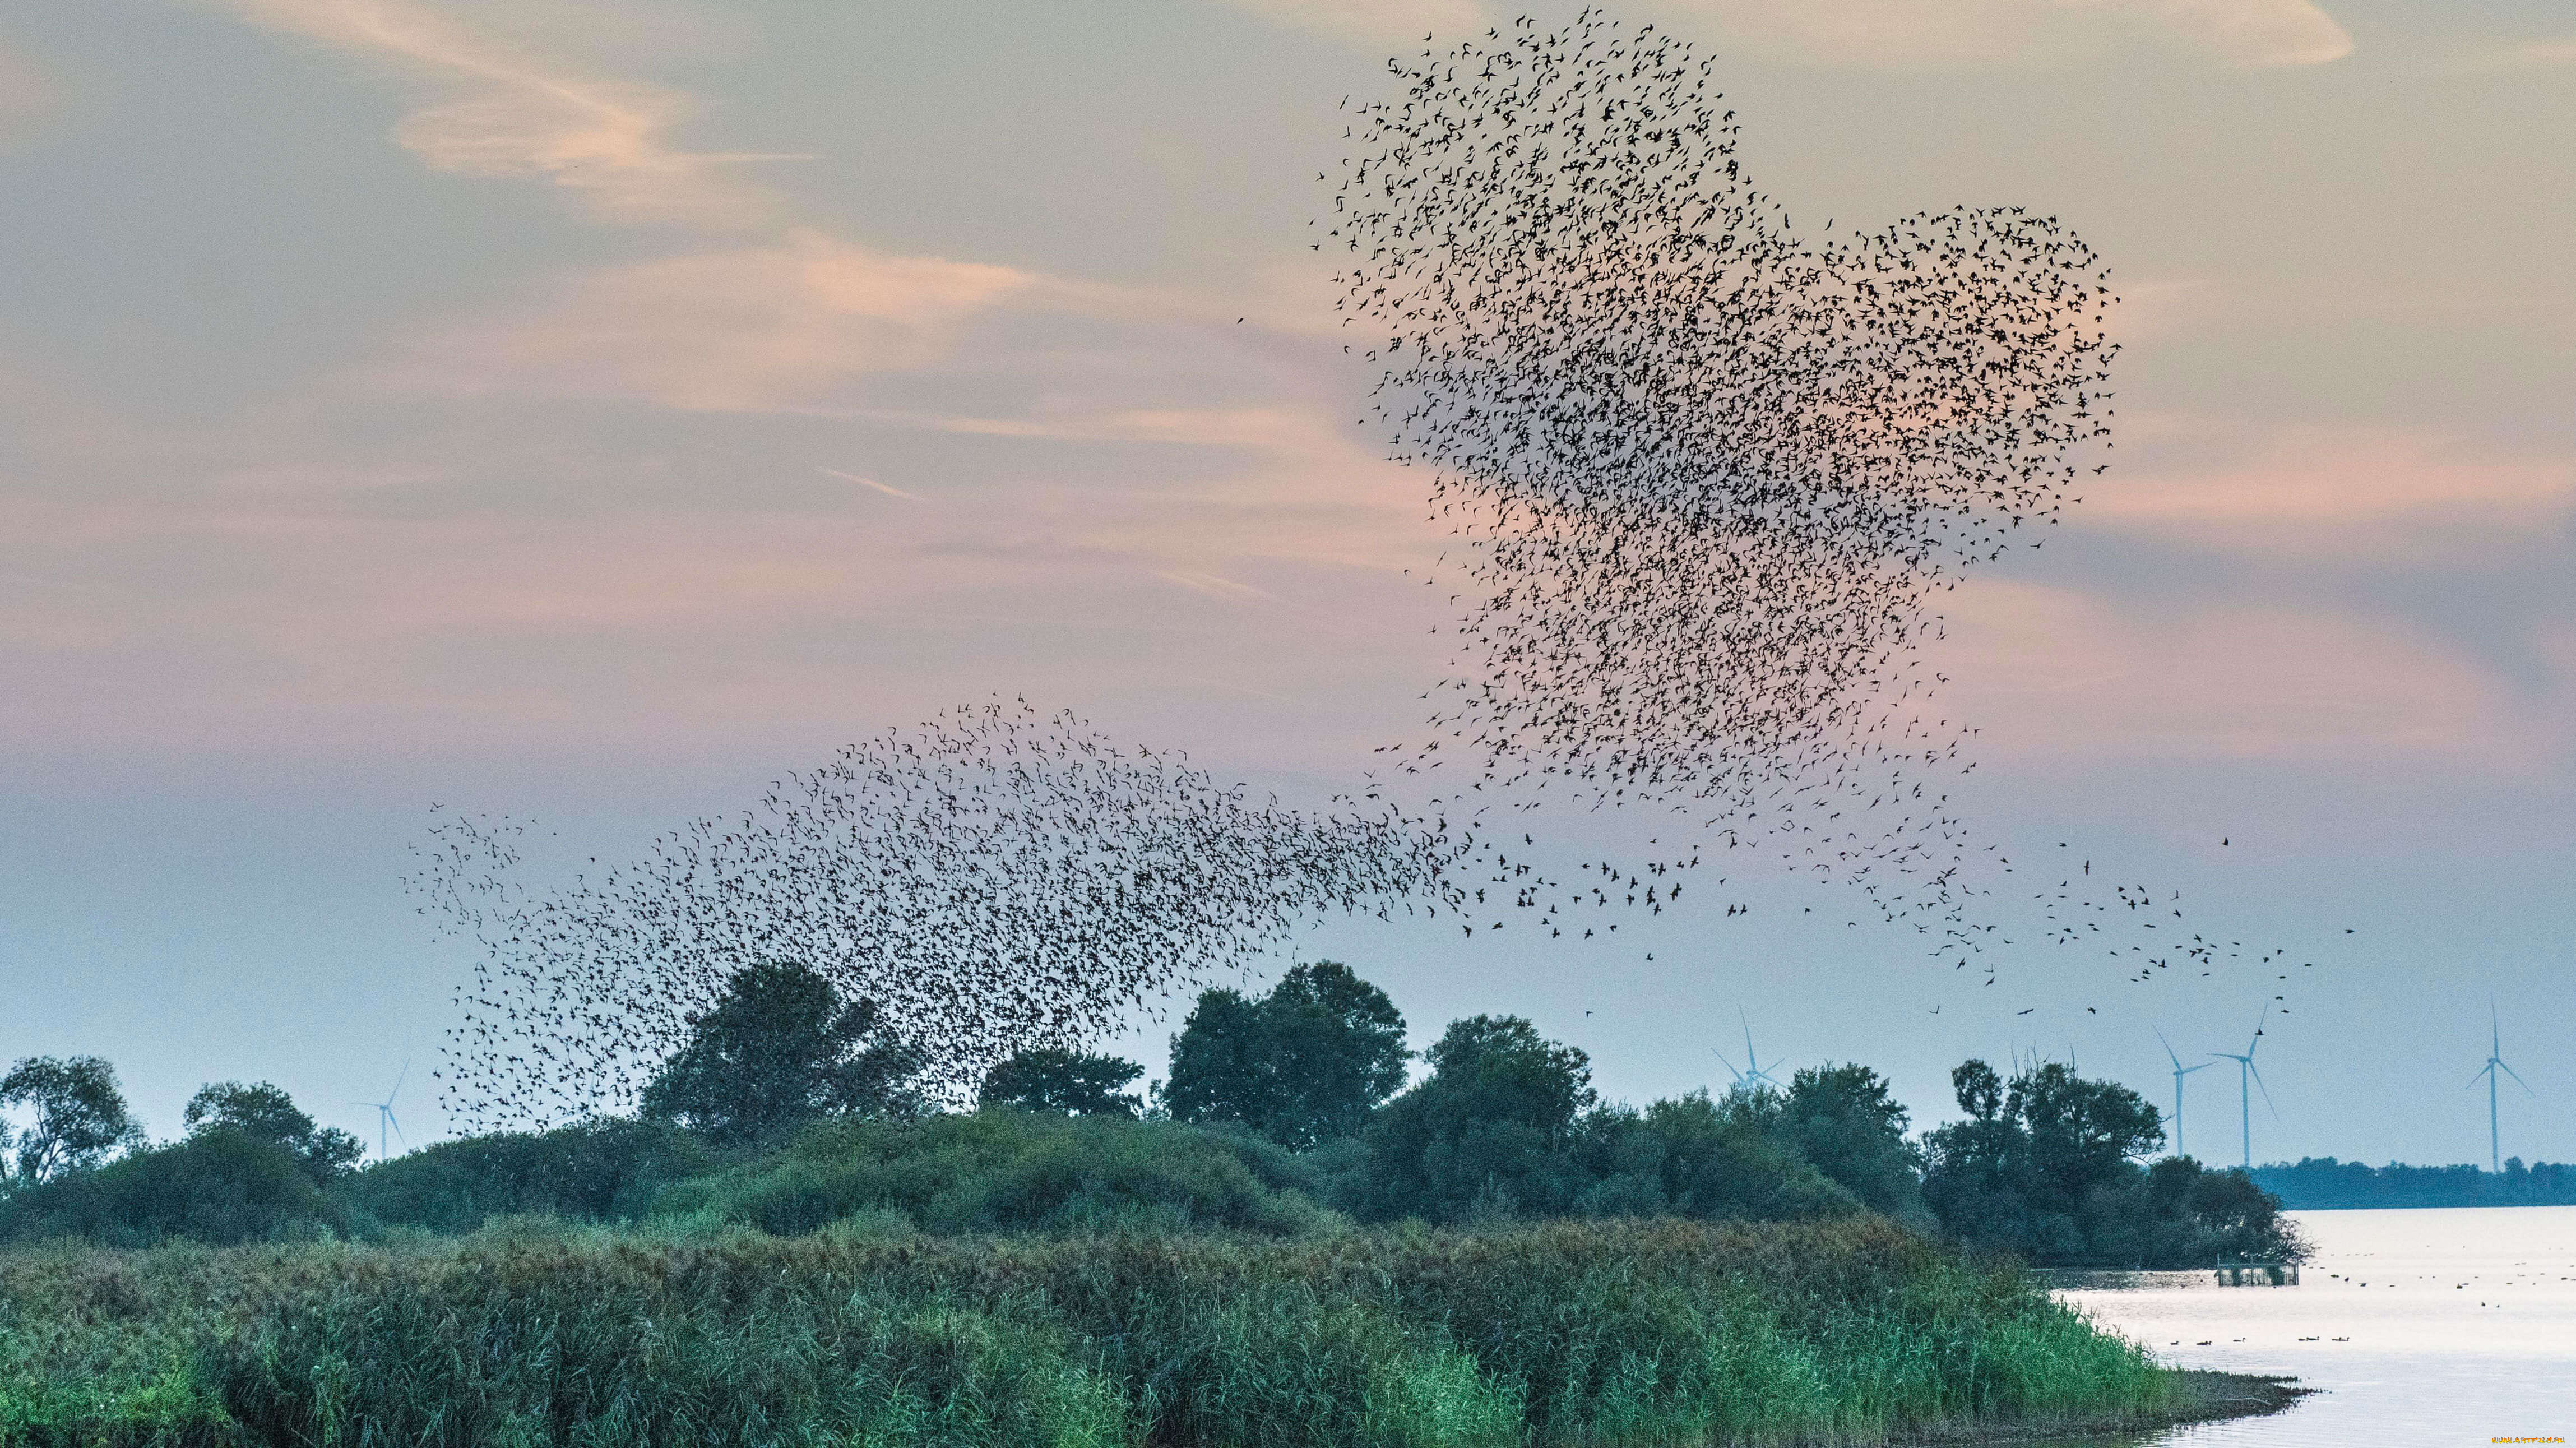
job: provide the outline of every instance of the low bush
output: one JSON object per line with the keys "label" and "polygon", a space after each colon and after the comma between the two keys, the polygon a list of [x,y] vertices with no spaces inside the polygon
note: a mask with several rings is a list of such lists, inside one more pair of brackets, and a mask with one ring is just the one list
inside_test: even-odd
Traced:
{"label": "low bush", "polygon": [[1088,1230],[1115,1227],[1159,1229],[1230,1228],[1291,1235],[1323,1228],[1338,1220],[1307,1195],[1313,1172],[1286,1150],[1245,1133],[1103,1117],[1074,1117],[993,1107],[979,1112],[888,1121],[843,1120],[811,1125],[781,1151],[664,1190],[655,1207],[661,1216],[703,1216],[787,1235],[862,1216],[883,1222],[891,1213],[924,1230],[944,1233]]}
{"label": "low bush", "polygon": [[497,1217],[547,1215],[582,1221],[619,1221],[644,1217],[666,1185],[716,1169],[719,1157],[695,1135],[668,1123],[609,1118],[539,1133],[498,1133],[440,1143],[361,1170],[339,1182],[334,1193],[364,1222],[447,1233],[470,1231]]}
{"label": "low bush", "polygon": [[284,1146],[232,1130],[205,1131],[176,1144],[141,1150],[99,1168],[67,1173],[0,1198],[0,1242],[75,1237],[110,1246],[149,1246],[174,1237],[224,1245],[346,1229],[348,1212],[316,1183],[305,1159]]}

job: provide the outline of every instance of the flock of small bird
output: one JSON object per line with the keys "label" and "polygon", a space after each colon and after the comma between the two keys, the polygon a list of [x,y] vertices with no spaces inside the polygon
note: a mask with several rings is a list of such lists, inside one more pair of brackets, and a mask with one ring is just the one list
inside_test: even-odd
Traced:
{"label": "flock of small bird", "polygon": [[[1155,991],[1241,965],[1329,911],[1451,910],[1467,937],[1528,920],[1559,940],[1610,936],[1610,908],[1663,913],[1710,850],[1775,850],[1789,868],[1856,885],[1886,921],[1910,921],[1957,970],[2011,940],[1990,909],[2014,865],[1968,832],[1944,792],[1974,731],[1937,707],[1938,596],[2060,517],[2109,429],[2110,283],[2101,259],[2059,221],[2013,208],[1965,208],[1804,235],[1742,164],[1735,118],[1686,44],[1588,11],[1563,29],[1526,21],[1392,67],[1402,97],[1355,110],[1341,185],[1313,245],[1336,256],[1354,347],[1383,368],[1369,405],[1394,457],[1428,473],[1431,519],[1455,539],[1425,587],[1450,587],[1458,645],[1420,743],[1386,746],[1394,768],[1319,814],[1254,801],[1172,755],[1112,742],[1075,719],[994,703],[852,748],[731,820],[705,820],[657,841],[641,862],[545,895],[520,888],[516,825],[448,816],[423,848],[423,905],[483,947],[447,1075],[452,1107],[469,1121],[527,1120],[622,1107],[744,964],[796,958],[901,1021],[936,1090],[964,1092],[992,1061],[1030,1041],[1079,1041]],[[2090,862],[2032,897],[2044,939],[2099,942],[2134,980],[2247,952],[2187,931],[2174,898],[2094,876]],[[1651,862],[1596,861],[1552,879],[1529,812],[1551,798],[1594,808],[1652,807],[1681,817]]]}
{"label": "flock of small bird", "polygon": [[1560,31],[1529,22],[1395,69],[1406,95],[1362,108],[1322,246],[1343,253],[1346,321],[1385,372],[1371,398],[1395,456],[1431,472],[1433,516],[1458,542],[1443,562],[1464,616],[1427,742],[1397,751],[1403,773],[1448,772],[1448,798],[1535,802],[1549,788],[1598,804],[1669,803],[1732,845],[1775,836],[1805,868],[1858,881],[1892,908],[1952,907],[1966,838],[1930,775],[1961,767],[1967,729],[1939,713],[1921,647],[1940,627],[1929,600],[2069,503],[2083,445],[2108,435],[2108,280],[2096,255],[2058,221],[2003,207],[1922,213],[1876,230],[1802,236],[1739,159],[1737,123],[1688,45],[1588,12]]}
{"label": "flock of small bird", "polygon": [[1443,908],[1463,837],[1381,806],[1317,813],[1282,808],[1190,766],[1184,756],[1119,745],[1068,714],[1045,718],[1023,701],[956,710],[922,727],[846,748],[824,768],[789,776],[738,817],[700,820],[655,840],[638,862],[547,892],[523,885],[524,825],[448,815],[431,830],[410,883],[425,910],[481,947],[442,1079],[449,1106],[471,1124],[526,1123],[624,1108],[741,968],[762,961],[802,962],[897,1024],[930,1092],[962,1097],[1002,1057],[1030,1044],[1071,1044],[1100,1033],[1125,1009],[1164,987],[1236,968],[1323,913]]}
{"label": "flock of small bird", "polygon": [[[1457,646],[1421,741],[1385,747],[1394,769],[1369,795],[1416,789],[1478,828],[1493,810],[1536,810],[1550,794],[1595,808],[1646,805],[1678,812],[1711,849],[1773,849],[1791,870],[1856,885],[1885,921],[1911,921],[1958,970],[2010,941],[2002,902],[2013,863],[1963,825],[1943,783],[1974,768],[1968,727],[1944,713],[1923,647],[1942,633],[1938,597],[2061,517],[2110,439],[2111,281],[2099,257],[2058,220],[2009,207],[1922,212],[1874,229],[1799,231],[1743,163],[1736,119],[1687,43],[1589,10],[1557,29],[1526,18],[1472,42],[1389,63],[1401,97],[1355,108],[1338,189],[1313,245],[1337,257],[1351,347],[1382,368],[1360,425],[1380,427],[1392,456],[1430,474],[1430,516],[1454,541],[1425,582],[1458,607]],[[2247,956],[2242,944],[2188,934],[2173,895],[2148,923],[2144,886],[2099,893],[2088,862],[2081,874],[2030,894],[2026,938],[2090,942],[2122,906],[2136,930],[2106,948],[2135,978]],[[1516,906],[1558,918],[1569,904],[1631,898],[1640,875],[1699,863],[1698,846],[1642,869],[1602,862],[1570,885],[1493,872]]]}

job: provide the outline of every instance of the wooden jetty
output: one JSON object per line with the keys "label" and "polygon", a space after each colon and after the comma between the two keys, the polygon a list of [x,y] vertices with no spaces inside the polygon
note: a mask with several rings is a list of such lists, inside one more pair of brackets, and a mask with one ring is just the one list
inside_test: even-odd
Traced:
{"label": "wooden jetty", "polygon": [[2215,1267],[2217,1284],[2223,1286],[2293,1286],[2298,1284],[2298,1266],[2293,1263],[2257,1261],[2221,1261]]}

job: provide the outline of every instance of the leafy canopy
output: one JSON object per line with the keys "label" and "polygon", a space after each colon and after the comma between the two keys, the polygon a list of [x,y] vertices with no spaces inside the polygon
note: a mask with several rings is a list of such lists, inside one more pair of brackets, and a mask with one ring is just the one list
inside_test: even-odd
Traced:
{"label": "leafy canopy", "polygon": [[132,1116],[110,1063],[96,1057],[20,1059],[0,1081],[0,1107],[29,1110],[35,1119],[16,1137],[15,1174],[21,1183],[44,1182],[68,1171],[97,1166],[118,1151],[141,1143],[144,1132]]}
{"label": "leafy canopy", "polygon": [[762,1140],[827,1114],[900,1115],[920,1110],[918,1054],[884,1025],[874,1002],[845,1000],[828,980],[801,962],[763,962],[737,971],[716,1004],[693,1021],[689,1040],[671,1056],[641,1094],[646,1117],[676,1121],[722,1146]]}
{"label": "leafy canopy", "polygon": [[1954,1090],[1967,1119],[1937,1128],[1925,1136],[1924,1196],[1947,1232],[1970,1245],[2011,1252],[2039,1266],[2196,1267],[2224,1257],[2298,1261],[2306,1249],[2272,1197],[2239,1171],[2210,1172],[2189,1158],[2167,1158],[2147,1168],[2136,1161],[2162,1146],[2164,1134],[2158,1110],[2135,1091],[2115,1083],[2082,1078],[2064,1063],[2044,1063],[2005,1080],[1983,1061],[1970,1060],[1953,1071]]}
{"label": "leafy canopy", "polygon": [[292,1154],[317,1183],[326,1184],[350,1169],[364,1154],[363,1144],[351,1132],[323,1126],[295,1105],[287,1092],[267,1082],[248,1084],[232,1081],[209,1084],[194,1095],[182,1114],[192,1138],[227,1131],[281,1147]]}
{"label": "leafy canopy", "polygon": [[1026,1049],[1002,1061],[988,1074],[979,1091],[980,1105],[1006,1105],[1043,1113],[1136,1117],[1139,1100],[1123,1090],[1143,1074],[1143,1066],[1120,1058],[1045,1047]]}
{"label": "leafy canopy", "polygon": [[1205,991],[1173,1042],[1171,1068],[1161,1099],[1175,1120],[1198,1122],[1237,1122],[1296,1151],[1360,1133],[1372,1111],[1403,1085],[1407,1051],[1404,1020],[1385,993],[1339,962],[1322,961],[1294,966],[1268,994],[1254,999],[1224,988]]}

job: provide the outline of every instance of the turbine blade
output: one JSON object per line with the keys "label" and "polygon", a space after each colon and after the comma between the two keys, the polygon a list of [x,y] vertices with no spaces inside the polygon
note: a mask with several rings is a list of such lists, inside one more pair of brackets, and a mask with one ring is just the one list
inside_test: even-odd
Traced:
{"label": "turbine blade", "polygon": [[2491,1075],[2493,1071],[2493,1063],[2491,1063],[2472,1076],[2470,1082],[2466,1083],[2468,1088],[2473,1088],[2481,1080]]}
{"label": "turbine blade", "polygon": [[2277,1108],[2268,1092],[2268,1086],[2263,1082],[2258,1069],[2253,1068],[2250,1059],[2247,1064],[2250,1073],[2255,1084],[2264,1096],[2267,1104],[2273,1115],[2277,1118]]}
{"label": "turbine blade", "polygon": [[2528,1085],[2514,1070],[2499,1059],[2494,1064],[2502,1069],[2518,1083],[2523,1086],[2527,1093],[2536,1095]]}
{"label": "turbine blade", "polygon": [[2181,1062],[2168,1041],[2163,1036],[2159,1027],[2156,1031],[2157,1038],[2167,1051],[2169,1056],[2178,1071],[2181,1067]]}

